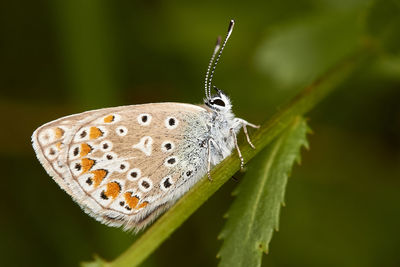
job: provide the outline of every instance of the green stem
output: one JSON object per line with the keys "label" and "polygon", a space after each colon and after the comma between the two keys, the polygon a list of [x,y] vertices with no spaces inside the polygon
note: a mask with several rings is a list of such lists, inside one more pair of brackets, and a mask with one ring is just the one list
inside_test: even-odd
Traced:
{"label": "green stem", "polygon": [[[205,177],[201,180],[170,209],[137,239],[136,242],[112,262],[101,262],[105,266],[111,266],[115,267],[126,266],[136,266],[141,263],[192,214],[233,175],[239,170],[240,162],[237,153],[235,152],[212,170],[211,174],[213,181],[211,182]],[[305,89],[256,131],[252,138],[254,144],[257,149],[252,149],[247,143],[241,145],[241,150],[246,163],[258,153],[285,129],[296,116],[302,115],[311,109],[335,88],[348,77],[351,72],[356,68],[357,62],[364,58],[365,52],[363,51],[352,57],[345,60],[332,69]]]}

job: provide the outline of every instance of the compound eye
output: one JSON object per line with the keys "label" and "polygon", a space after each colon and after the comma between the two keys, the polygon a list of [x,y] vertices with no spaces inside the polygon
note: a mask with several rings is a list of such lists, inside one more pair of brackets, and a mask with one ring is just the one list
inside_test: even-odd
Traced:
{"label": "compound eye", "polygon": [[225,103],[222,99],[216,98],[218,99],[213,99],[211,103],[214,105],[219,105],[217,106],[225,107]]}

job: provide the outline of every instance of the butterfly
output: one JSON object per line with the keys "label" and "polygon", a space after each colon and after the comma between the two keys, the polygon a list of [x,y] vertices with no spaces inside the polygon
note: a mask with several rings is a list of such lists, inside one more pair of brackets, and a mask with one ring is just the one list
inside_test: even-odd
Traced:
{"label": "butterfly", "polygon": [[206,174],[211,181],[210,170],[230,154],[236,148],[243,168],[243,159],[238,145],[236,136],[242,128],[250,145],[254,148],[249,138],[246,126],[259,127],[233,115],[230,98],[222,91],[215,87],[216,94],[211,94],[212,78],[219,59],[233,29],[235,21],[231,20],[226,37],[222,45],[219,37],[208,67],[205,82],[205,97],[203,106],[180,103],[155,103],[105,108],[64,117],[45,124],[37,129],[32,136],[32,143],[38,159],[48,173],[57,183],[64,190],[90,215],[99,221],[110,226],[122,227],[127,230],[133,229],[137,231],[149,224],[161,213],[166,210]]}

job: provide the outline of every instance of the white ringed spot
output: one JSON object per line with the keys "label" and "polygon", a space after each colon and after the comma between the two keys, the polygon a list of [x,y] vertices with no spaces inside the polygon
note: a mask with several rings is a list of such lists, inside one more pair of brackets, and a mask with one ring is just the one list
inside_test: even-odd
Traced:
{"label": "white ringed spot", "polygon": [[76,133],[74,138],[74,142],[77,142],[89,139],[89,131],[90,133],[89,127],[84,127],[82,128]]}
{"label": "white ringed spot", "polygon": [[54,145],[51,146],[47,148],[46,147],[45,153],[46,157],[50,160],[51,160],[55,159],[58,155],[58,148]]}
{"label": "white ringed spot", "polygon": [[151,123],[152,117],[150,114],[144,113],[143,114],[139,114],[137,118],[138,123],[143,126],[147,126]]}
{"label": "white ringed spot", "polygon": [[119,156],[115,153],[111,152],[108,152],[103,155],[103,159],[109,161],[115,161],[118,157]]}
{"label": "white ringed spot", "polygon": [[161,150],[166,153],[168,152],[172,152],[174,150],[175,146],[175,144],[171,141],[168,140],[164,141],[161,145]]}
{"label": "white ringed spot", "polygon": [[[126,199],[125,198],[124,193],[121,193],[113,202],[110,206],[110,208],[115,210],[119,212],[125,213],[128,211],[125,208],[126,202],[125,204]],[[120,191],[123,192],[123,190]]]}
{"label": "white ringed spot", "polygon": [[144,177],[142,178],[138,181],[138,183],[139,189],[144,192],[147,192],[151,190],[153,186],[153,184],[151,180],[152,179],[146,178],[148,177]]}
{"label": "white ringed spot", "polygon": [[178,158],[174,156],[173,156],[166,158],[166,159],[164,163],[165,166],[167,167],[171,167],[175,166],[178,162]]}
{"label": "white ringed spot", "polygon": [[178,120],[174,117],[167,117],[164,122],[166,128],[171,130],[176,128],[179,124],[179,120]]}
{"label": "white ringed spot", "polygon": [[75,176],[79,176],[82,172],[82,165],[80,160],[77,160],[70,163],[70,169],[73,175]]}
{"label": "white ringed spot", "polygon": [[139,179],[141,176],[141,170],[137,168],[134,168],[130,170],[127,175],[127,179],[131,181],[135,181]]}
{"label": "white ringed spot", "polygon": [[87,191],[91,191],[94,187],[94,184],[92,178],[92,174],[88,173],[86,174],[84,174],[78,177],[78,181],[80,185],[81,185],[83,189]]}
{"label": "white ringed spot", "polygon": [[169,189],[173,184],[172,177],[169,175],[165,177],[161,180],[160,184],[160,188],[165,192],[169,190]]}
{"label": "white ringed spot", "polygon": [[46,129],[46,130],[41,131],[38,137],[40,144],[45,145],[49,144],[50,143],[55,141],[55,135],[54,131],[50,129]]}
{"label": "white ringed spot", "polygon": [[150,136],[145,136],[140,139],[139,143],[136,144],[132,146],[132,148],[137,149],[143,152],[146,156],[150,156],[152,152],[152,148],[153,140]]}
{"label": "white ringed spot", "polygon": [[75,145],[71,146],[70,150],[69,151],[68,159],[71,160],[78,158],[80,154],[80,144]]}
{"label": "white ringed spot", "polygon": [[130,166],[128,162],[123,162],[116,164],[116,168],[115,166],[116,171],[122,173],[126,172],[129,168]]}
{"label": "white ringed spot", "polygon": [[113,144],[112,142],[108,140],[105,140],[101,142],[99,146],[100,150],[104,152],[108,152],[112,150]]}
{"label": "white ringed spot", "polygon": [[127,128],[124,126],[120,126],[118,127],[117,127],[115,131],[117,135],[122,136],[126,136],[128,132]]}
{"label": "white ringed spot", "polygon": [[184,176],[184,179],[187,179],[191,177],[192,175],[193,177],[194,171],[191,169],[187,169],[189,170],[184,171],[182,175]]}
{"label": "white ringed spot", "polygon": [[106,205],[110,204],[113,200],[113,199],[106,196],[105,191],[106,189],[106,185],[102,185],[102,186],[98,188],[90,193],[91,197],[95,199],[98,202],[104,205]]}
{"label": "white ringed spot", "polygon": [[62,174],[63,173],[67,171],[65,170],[67,170],[65,165],[60,161],[56,161],[53,163],[53,167],[57,172]]}

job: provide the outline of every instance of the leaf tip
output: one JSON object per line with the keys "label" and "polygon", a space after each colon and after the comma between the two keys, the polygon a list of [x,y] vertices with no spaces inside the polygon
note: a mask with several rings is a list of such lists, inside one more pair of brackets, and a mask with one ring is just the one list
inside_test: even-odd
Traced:
{"label": "leaf tip", "polygon": [[262,252],[266,254],[270,253],[269,252],[269,250],[268,245],[264,245],[263,243],[259,243],[258,246],[258,247],[260,250]]}

